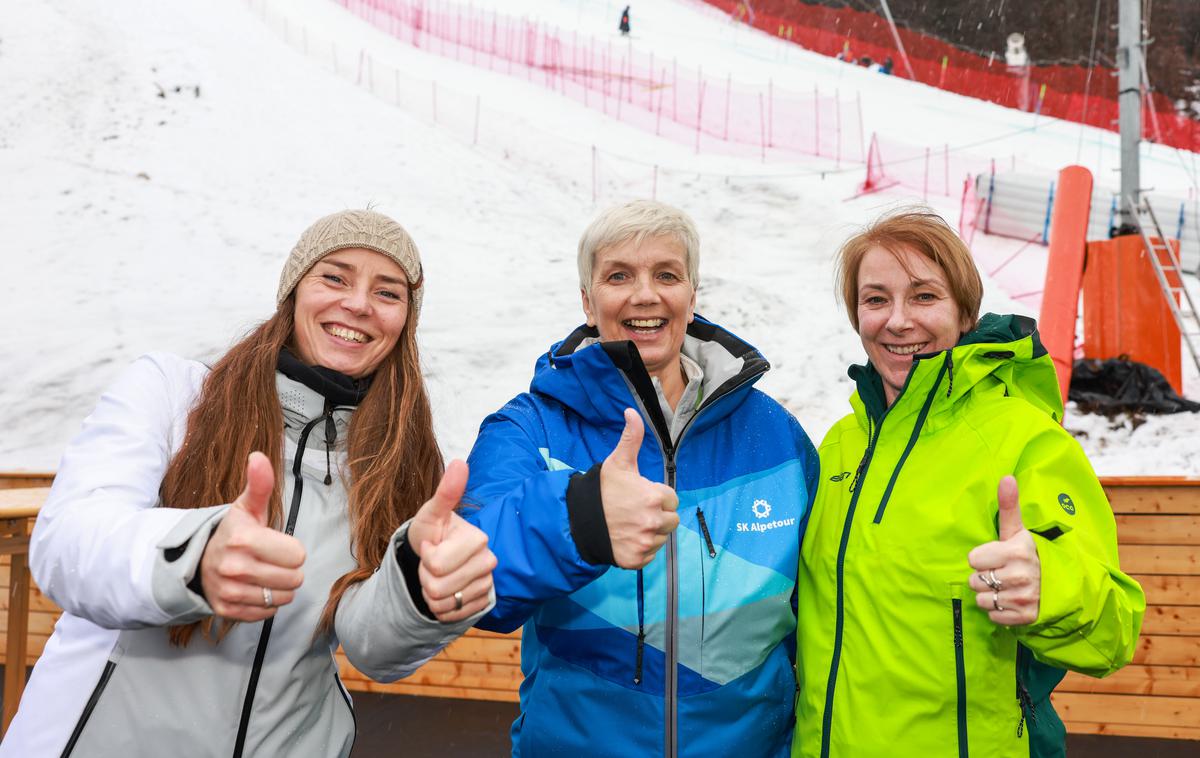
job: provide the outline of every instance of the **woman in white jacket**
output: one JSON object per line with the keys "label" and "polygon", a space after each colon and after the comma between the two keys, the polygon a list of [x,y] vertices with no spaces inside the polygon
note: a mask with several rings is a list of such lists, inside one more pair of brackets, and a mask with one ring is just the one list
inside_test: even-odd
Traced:
{"label": "woman in white jacket", "polygon": [[349,210],[320,219],[301,236],[280,277],[276,313],[211,367],[162,353],[141,357],[105,393],[65,453],[53,488],[34,529],[30,560],[38,586],[65,610],[34,671],[0,756],[347,756],[355,733],[353,710],[332,655],[340,641],[354,666],[383,682],[405,676],[462,632],[492,604],[491,568],[496,564],[482,533],[453,513],[466,481],[466,465],[455,461],[443,474],[414,337],[424,284],[418,250],[402,227],[379,212]]}

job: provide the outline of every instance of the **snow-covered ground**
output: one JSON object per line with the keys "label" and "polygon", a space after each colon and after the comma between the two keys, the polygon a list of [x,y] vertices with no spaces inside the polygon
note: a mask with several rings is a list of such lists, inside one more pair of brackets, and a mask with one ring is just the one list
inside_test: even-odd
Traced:
{"label": "snow-covered ground", "polygon": [[[112,0],[108,2],[8,0],[0,6],[0,145],[0,319],[9,325],[0,341],[0,398],[9,431],[0,442],[0,470],[55,468],[63,446],[116,372],[143,351],[166,350],[210,361],[271,310],[280,264],[302,229],[318,216],[344,207],[372,205],[406,225],[423,252],[428,285],[420,332],[439,436],[448,456],[465,455],[481,418],[527,385],[536,356],[581,321],[574,258],[577,236],[601,205],[652,191],[693,214],[703,238],[700,311],[759,346],[775,366],[759,386],[789,406],[816,440],[843,413],[851,388],[844,368],[863,353],[832,293],[831,255],[849,231],[886,208],[918,199],[896,191],[851,199],[864,173],[815,158],[772,161],[703,154],[620,123],[533,83],[412,48],[364,24],[330,0]],[[1046,173],[1079,161],[1107,183],[1117,162],[1116,135],[994,106],[849,66],[741,27],[695,0],[664,1],[635,7],[632,43],[756,86],[765,80],[861,97],[865,128],[911,144],[942,144]],[[1143,425],[1069,413],[1067,421],[1102,474],[1200,474],[1200,422],[1195,414],[1149,419]],[[621,4],[577,0],[476,0],[472,5],[543,20],[579,34],[613,37]],[[1147,146],[1143,181],[1185,196],[1194,186],[1195,156]],[[387,70],[400,88],[435,88],[439,114],[383,95],[375,80]],[[1002,260],[1021,243],[978,235],[973,243],[982,260]],[[986,310],[1030,312],[1025,305],[993,282],[983,303]],[[959,217],[958,196],[930,201],[953,223]],[[1200,377],[1191,369],[1185,379],[1189,397],[1200,398]],[[369,58],[368,81],[358,84],[357,61]],[[600,197],[593,202],[593,166]]]}

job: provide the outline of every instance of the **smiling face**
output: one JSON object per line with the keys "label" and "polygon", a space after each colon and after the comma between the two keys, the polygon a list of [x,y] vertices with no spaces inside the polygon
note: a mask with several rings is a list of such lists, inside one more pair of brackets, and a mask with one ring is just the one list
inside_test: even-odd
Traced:
{"label": "smiling face", "polygon": [[593,261],[591,291],[582,290],[583,308],[589,325],[597,327],[602,341],[634,341],[651,376],[664,377],[665,372],[672,371],[671,379],[678,376],[680,355],[687,326],[693,319],[696,295],[693,284],[688,280],[688,269],[683,246],[671,236],[656,236],[638,242],[631,240],[597,251]]}
{"label": "smiling face", "polygon": [[306,364],[333,369],[354,378],[371,375],[396,345],[407,320],[409,305],[408,283],[403,269],[391,257],[363,248],[344,248],[326,255],[307,272],[295,288],[294,343],[298,357]]}
{"label": "smiling face", "polygon": [[970,329],[970,319],[962,313],[949,288],[945,272],[937,263],[915,252],[901,248],[897,254],[875,245],[863,256],[858,273],[857,313],[860,337],[872,364],[882,376],[886,402],[890,407],[904,386],[915,355],[938,352],[955,347],[961,334]]}

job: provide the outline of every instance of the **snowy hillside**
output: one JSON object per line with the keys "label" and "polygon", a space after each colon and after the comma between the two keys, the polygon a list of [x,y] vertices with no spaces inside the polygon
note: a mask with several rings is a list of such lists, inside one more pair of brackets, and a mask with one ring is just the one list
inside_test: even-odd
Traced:
{"label": "snowy hillside", "polygon": [[[817,441],[847,407],[846,365],[862,360],[862,350],[832,294],[831,254],[849,231],[887,207],[920,199],[896,190],[852,199],[864,169],[825,158],[718,155],[616,121],[538,83],[415,48],[371,27],[330,0],[41,2],[9,0],[0,9],[0,256],[7,274],[0,285],[0,318],[10,325],[0,343],[0,402],[7,412],[9,433],[0,442],[0,469],[54,469],[63,446],[117,371],[142,352],[161,349],[210,361],[269,312],[282,260],[307,223],[335,209],[371,204],[405,224],[422,250],[429,282],[419,335],[445,453],[465,456],[481,418],[527,385],[537,355],[581,321],[574,257],[578,235],[601,205],[652,193],[691,212],[703,240],[699,310],[758,346],[775,367],[758,386],[785,402]],[[862,103],[863,129],[915,144],[944,144],[975,159],[1049,173],[1078,160],[1107,183],[1117,162],[1115,135],[970,100],[813,55],[730,22],[703,3],[680,0],[634,6],[632,46],[649,47],[686,65],[758,87],[766,80],[798,92],[819,90]],[[1140,426],[1073,414],[1067,419],[1102,474],[1200,474],[1200,422],[1194,414],[1151,419]],[[478,0],[471,5],[541,20],[575,34],[614,39],[621,4],[578,0]],[[1195,156],[1147,146],[1142,176],[1160,190],[1195,191]],[[1007,284],[991,283],[984,309],[1030,313]],[[974,245],[982,260],[1004,258],[1021,243],[978,235]],[[958,194],[929,199],[954,224],[960,215]],[[1189,397],[1200,398],[1200,376],[1185,374]],[[419,106],[400,92],[429,92]]]}

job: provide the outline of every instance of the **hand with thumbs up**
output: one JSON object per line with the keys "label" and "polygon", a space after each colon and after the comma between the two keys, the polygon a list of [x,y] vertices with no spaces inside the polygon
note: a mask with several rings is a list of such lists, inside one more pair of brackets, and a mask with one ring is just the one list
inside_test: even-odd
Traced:
{"label": "hand with thumbs up", "polygon": [[629,408],[624,411],[625,426],[618,444],[602,464],[600,473],[601,497],[615,564],[623,568],[638,569],[648,565],[679,523],[677,512],[678,498],[674,490],[665,484],[653,482],[639,475],[637,460],[644,433],[643,421],[636,410]]}
{"label": "hand with thumbs up", "polygon": [[274,616],[278,607],[290,603],[303,580],[302,566],[306,555],[304,547],[297,538],[268,527],[268,504],[275,482],[272,464],[262,452],[252,452],[247,462],[247,483],[245,489],[232,504],[209,540],[202,556],[199,569],[205,597],[217,616],[238,621],[259,621]]}
{"label": "hand with thumbs up", "polygon": [[462,620],[485,609],[490,601],[492,585],[492,571],[498,562],[489,547],[486,534],[460,517],[454,510],[461,501],[468,479],[468,466],[463,462],[455,459],[447,468],[433,497],[422,506],[409,525],[407,537],[420,559],[419,575],[423,596],[430,610],[440,622],[450,622]]}
{"label": "hand with thumbs up", "polygon": [[1027,625],[1035,621],[1038,616],[1040,599],[1040,562],[1035,543],[1030,532],[1024,527],[1021,515],[1017,483],[1014,477],[1006,476],[999,482],[998,493],[999,508],[998,521],[999,539],[976,547],[968,554],[968,562],[975,571],[969,579],[969,585],[977,594],[977,605],[987,611],[993,623],[1007,626]]}

